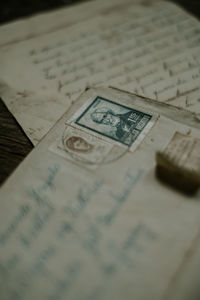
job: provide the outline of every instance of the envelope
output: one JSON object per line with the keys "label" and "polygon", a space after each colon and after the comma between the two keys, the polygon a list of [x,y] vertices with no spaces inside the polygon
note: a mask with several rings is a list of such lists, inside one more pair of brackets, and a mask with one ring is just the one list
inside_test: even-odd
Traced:
{"label": "envelope", "polygon": [[194,113],[163,103],[112,88],[92,88],[84,92],[75,102],[5,183],[0,192],[1,199],[0,206],[0,283],[1,299],[31,299],[45,300],[62,299],[77,300],[124,299],[128,300],[199,299],[200,295],[198,280],[199,276],[200,238],[200,193],[188,196],[162,182],[155,175],[156,164],[155,157],[156,153],[164,150],[176,132],[196,139],[200,138],[200,123]]}

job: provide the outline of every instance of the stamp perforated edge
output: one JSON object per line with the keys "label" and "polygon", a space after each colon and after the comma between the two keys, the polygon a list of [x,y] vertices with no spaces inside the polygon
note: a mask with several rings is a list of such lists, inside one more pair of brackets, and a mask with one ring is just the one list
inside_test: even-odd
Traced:
{"label": "stamp perforated edge", "polygon": [[[111,100],[101,96],[96,95],[95,97],[93,96],[84,103],[73,115],[66,123],[67,126],[67,124],[80,129],[84,129],[86,132],[98,137],[99,138],[114,145],[117,145],[126,149],[127,149],[132,152],[135,150],[146,136],[151,129],[159,118],[159,114],[156,113],[152,111],[146,109],[137,105],[129,106],[122,104],[117,101]],[[89,109],[98,98],[105,100],[116,105],[118,105],[131,110],[136,110],[140,112],[151,116],[151,119],[149,120],[147,125],[142,130],[133,142],[131,146],[126,145],[101,133],[86,127],[84,127],[76,123],[77,119],[79,120],[80,118],[84,113],[84,112],[89,110]]]}

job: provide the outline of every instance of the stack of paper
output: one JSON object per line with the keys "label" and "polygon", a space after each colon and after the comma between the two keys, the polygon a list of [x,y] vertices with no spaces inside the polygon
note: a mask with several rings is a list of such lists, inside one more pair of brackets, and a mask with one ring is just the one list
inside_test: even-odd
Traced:
{"label": "stack of paper", "polygon": [[[104,0],[84,3],[78,6],[7,25],[0,29],[1,38],[0,57],[0,95],[33,143],[38,144],[0,190],[0,300],[112,300],[195,300],[200,299],[199,279],[200,237],[200,190],[190,196],[180,192],[160,181],[156,176],[156,152],[165,153],[168,148],[173,154],[177,150],[172,142],[178,136],[195,143],[200,137],[199,85],[200,81],[200,25],[195,19],[173,4],[162,1],[109,1]],[[200,169],[199,142],[195,146],[195,157],[187,150],[187,155],[193,159],[192,163],[187,159],[191,171]],[[181,163],[186,158],[181,151]],[[47,132],[46,136],[38,143]]]}

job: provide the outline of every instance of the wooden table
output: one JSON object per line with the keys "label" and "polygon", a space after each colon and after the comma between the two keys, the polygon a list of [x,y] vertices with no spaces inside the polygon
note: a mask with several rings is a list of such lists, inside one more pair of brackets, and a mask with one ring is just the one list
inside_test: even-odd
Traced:
{"label": "wooden table", "polygon": [[[2,184],[11,173],[31,150],[33,146],[11,114],[9,112],[0,98],[0,184]],[[51,0],[46,1],[36,0],[29,0],[25,7],[24,1],[14,0],[3,1],[0,5],[0,24],[17,18],[22,16],[26,16],[46,9],[53,8],[66,4],[74,3],[76,0]],[[200,0],[174,0],[179,4],[195,15],[200,18]]]}

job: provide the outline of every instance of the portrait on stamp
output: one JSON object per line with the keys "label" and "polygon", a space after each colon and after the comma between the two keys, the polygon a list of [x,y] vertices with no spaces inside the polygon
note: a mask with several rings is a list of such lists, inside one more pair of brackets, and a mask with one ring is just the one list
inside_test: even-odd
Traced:
{"label": "portrait on stamp", "polygon": [[101,97],[97,97],[81,114],[75,121],[76,124],[83,127],[121,143],[130,147],[147,125],[153,116],[147,113],[137,110],[128,107],[112,101]]}

